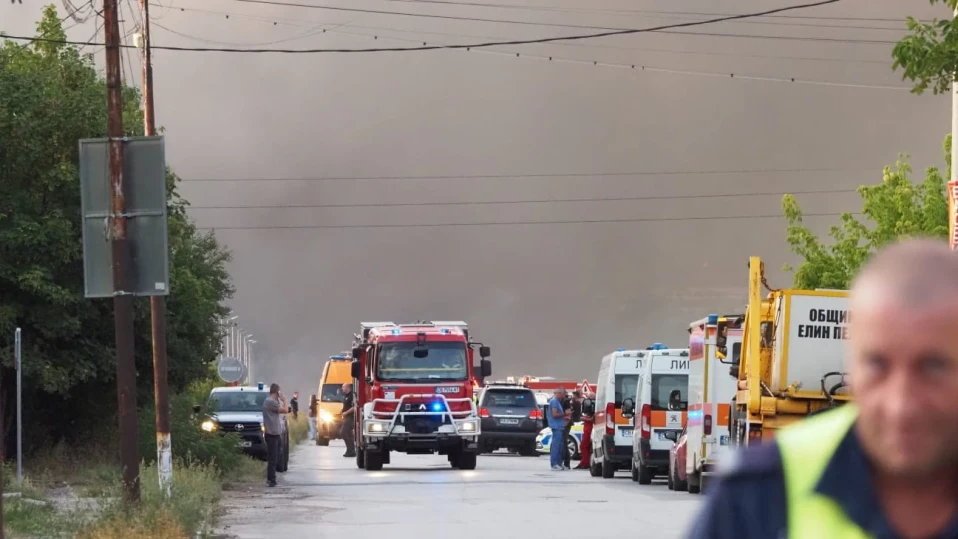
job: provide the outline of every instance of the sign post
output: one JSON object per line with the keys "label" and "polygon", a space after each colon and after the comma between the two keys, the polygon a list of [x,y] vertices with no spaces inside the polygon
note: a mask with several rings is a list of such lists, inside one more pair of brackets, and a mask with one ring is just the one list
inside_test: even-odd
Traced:
{"label": "sign post", "polygon": [[16,470],[18,486],[22,489],[22,437],[23,433],[22,428],[22,333],[21,328],[16,328],[15,335],[15,365],[17,376],[16,382],[17,410],[17,453]]}

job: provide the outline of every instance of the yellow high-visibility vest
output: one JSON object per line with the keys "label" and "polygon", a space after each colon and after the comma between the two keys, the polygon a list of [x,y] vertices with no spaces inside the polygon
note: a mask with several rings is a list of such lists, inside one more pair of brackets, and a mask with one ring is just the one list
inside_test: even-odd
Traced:
{"label": "yellow high-visibility vest", "polygon": [[872,535],[848,518],[839,504],[829,497],[816,492],[816,488],[833,455],[854,424],[858,412],[854,404],[846,404],[835,410],[831,410],[784,429],[775,437],[782,459],[786,491],[788,539],[873,539]]}

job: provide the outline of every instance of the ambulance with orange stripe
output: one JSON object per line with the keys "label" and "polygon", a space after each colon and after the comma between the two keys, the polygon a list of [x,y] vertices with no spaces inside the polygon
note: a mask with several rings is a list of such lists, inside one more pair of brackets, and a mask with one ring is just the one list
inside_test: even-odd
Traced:
{"label": "ambulance with orange stripe", "polygon": [[623,401],[634,399],[641,376],[644,371],[646,351],[634,350],[628,351],[622,348],[602,358],[599,371],[594,404],[593,427],[591,439],[590,473],[594,477],[612,478],[617,470],[628,470],[631,466],[633,427],[632,419],[622,414]]}
{"label": "ambulance with orange stripe", "polygon": [[744,315],[711,315],[690,324],[688,410],[685,461],[674,463],[683,472],[673,471],[673,477],[685,478],[690,493],[699,493],[704,478],[713,474],[718,462],[730,449],[730,439],[729,432],[731,403],[737,392],[737,381],[729,375],[729,365],[737,363],[741,355]]}
{"label": "ambulance with orange stripe", "polygon": [[627,417],[634,416],[636,431],[633,436],[631,469],[632,479],[642,484],[650,484],[654,476],[665,476],[668,472],[670,450],[674,440],[685,426],[688,404],[689,372],[689,349],[672,349],[658,342],[645,351],[645,359],[636,392],[633,398],[624,400],[622,413]]}

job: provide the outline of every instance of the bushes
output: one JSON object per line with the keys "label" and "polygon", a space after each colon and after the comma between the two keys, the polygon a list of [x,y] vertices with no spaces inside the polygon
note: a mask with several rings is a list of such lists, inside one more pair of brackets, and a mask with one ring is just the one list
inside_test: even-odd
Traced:
{"label": "bushes", "polygon": [[[208,433],[201,430],[200,425],[205,417],[193,413],[192,406],[205,402],[212,387],[219,385],[212,381],[204,381],[193,384],[185,393],[174,395],[170,398],[171,406],[170,420],[173,456],[174,460],[212,465],[221,472],[229,471],[241,465],[246,457],[237,449],[239,438],[234,434]],[[140,434],[139,438],[141,457],[148,465],[156,462],[155,408],[152,403],[142,409],[139,420]]]}
{"label": "bushes", "polygon": [[[173,496],[167,499],[159,488],[156,466],[141,466],[141,503],[133,508],[119,502],[105,508],[99,519],[77,536],[83,539],[118,539],[131,537],[161,539],[187,539],[201,532],[206,532],[211,522],[211,512],[221,493],[221,487],[218,476],[220,472],[215,466],[194,462],[179,461],[174,467],[173,486]],[[113,488],[119,496],[120,486],[117,482]]]}

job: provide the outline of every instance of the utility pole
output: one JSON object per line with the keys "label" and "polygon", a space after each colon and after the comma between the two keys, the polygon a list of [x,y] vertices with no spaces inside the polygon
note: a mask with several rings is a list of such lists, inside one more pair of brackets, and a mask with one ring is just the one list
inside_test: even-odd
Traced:
{"label": "utility pole", "polygon": [[[958,205],[956,198],[958,195],[958,81],[953,80],[952,89],[952,116],[951,165],[950,180],[947,187],[947,195],[949,215],[949,239],[952,250],[958,249]],[[958,7],[954,12],[954,17],[958,19]]]}
{"label": "utility pole", "polygon": [[[171,497],[171,484],[173,475],[169,409],[166,321],[166,307],[165,296],[150,296],[155,400],[155,412],[158,474],[160,487],[167,497]],[[156,132],[153,93],[153,77],[151,55],[149,0],[140,0],[143,25],[141,30],[142,38],[142,90],[144,114],[144,135],[154,136]]]}
{"label": "utility pole", "polygon": [[140,497],[139,465],[137,438],[136,375],[134,357],[134,300],[131,272],[131,255],[127,237],[127,219],[124,189],[123,167],[124,159],[124,130],[122,116],[122,101],[120,41],[117,0],[103,0],[104,29],[106,40],[106,77],[108,120],[107,127],[109,142],[108,150],[111,188],[111,207],[110,234],[112,253],[112,272],[114,291],[114,313],[120,446],[120,456],[125,498],[129,502],[138,502]]}

